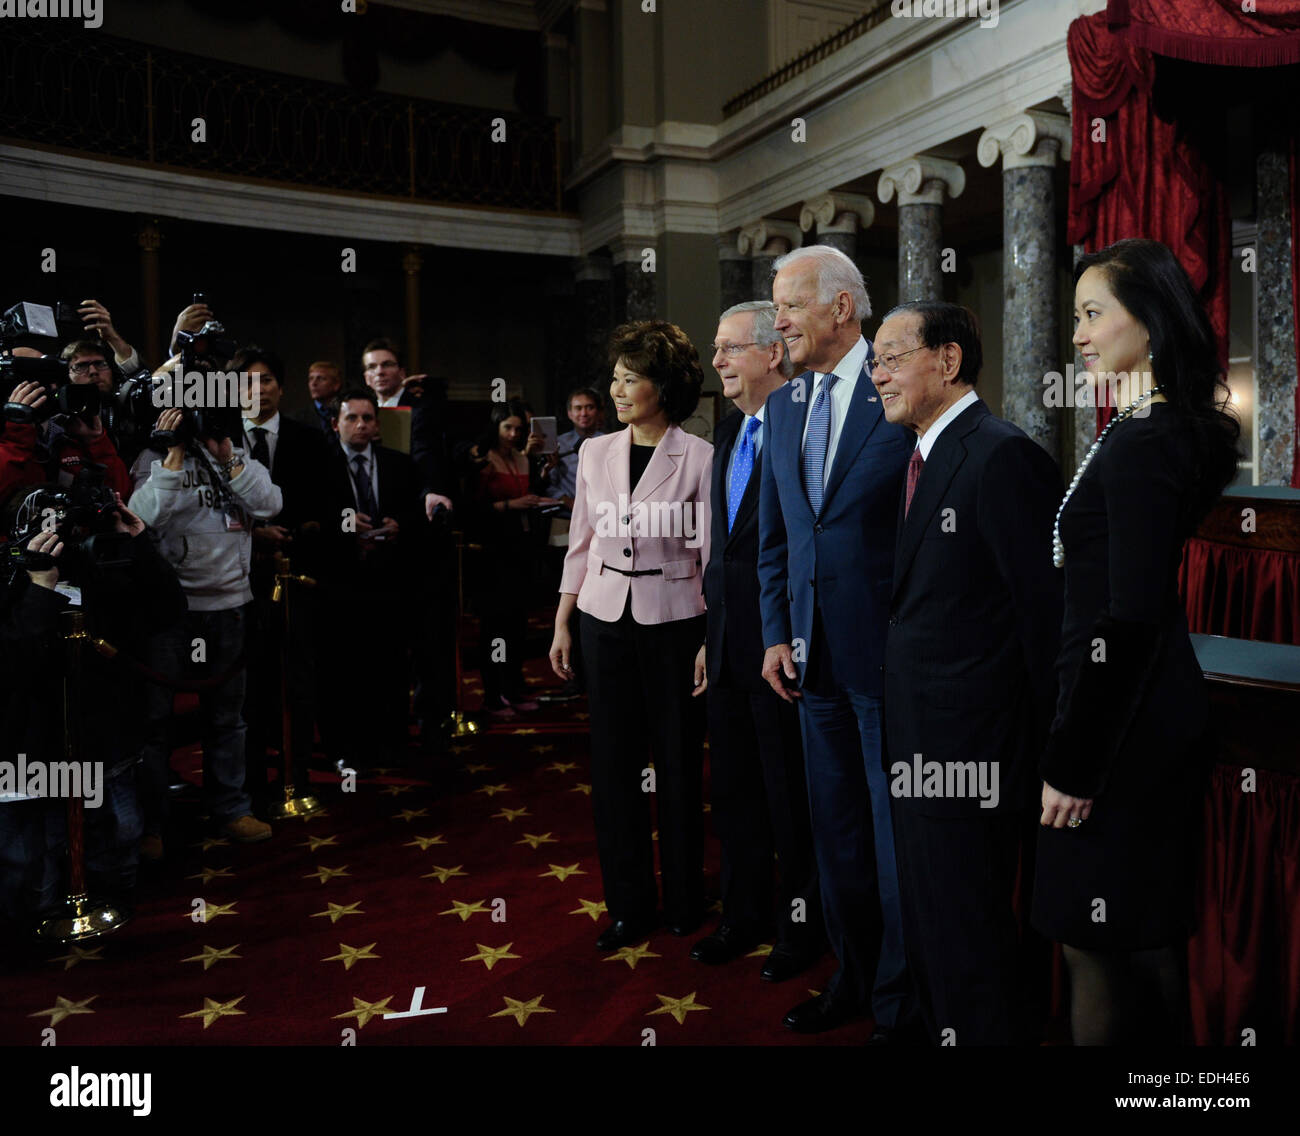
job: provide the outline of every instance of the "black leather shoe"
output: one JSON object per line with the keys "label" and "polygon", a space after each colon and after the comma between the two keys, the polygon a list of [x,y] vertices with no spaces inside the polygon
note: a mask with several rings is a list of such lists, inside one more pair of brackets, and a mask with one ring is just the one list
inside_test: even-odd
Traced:
{"label": "black leather shoe", "polygon": [[646,919],[636,920],[616,920],[602,932],[596,941],[596,946],[599,951],[612,951],[624,946],[630,945],[657,927],[657,918],[651,917]]}
{"label": "black leather shoe", "polygon": [[752,950],[758,942],[757,935],[738,929],[723,921],[709,936],[697,941],[690,953],[691,959],[710,965],[722,965]]}
{"label": "black leather shoe", "polygon": [[783,1025],[795,1032],[811,1034],[828,1031],[865,1017],[864,1011],[856,1005],[826,992],[796,1006],[783,1018]]}
{"label": "black leather shoe", "polygon": [[760,971],[761,981],[775,983],[785,981],[809,968],[820,958],[821,952],[815,954],[801,952],[778,944],[767,957]]}
{"label": "black leather shoe", "polygon": [[685,937],[693,934],[704,920],[704,912],[698,912],[679,919],[671,920],[668,925],[668,931],[678,937]]}

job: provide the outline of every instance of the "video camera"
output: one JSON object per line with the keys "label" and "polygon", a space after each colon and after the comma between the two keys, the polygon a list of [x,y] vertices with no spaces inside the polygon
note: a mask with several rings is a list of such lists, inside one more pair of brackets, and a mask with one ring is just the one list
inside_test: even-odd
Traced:
{"label": "video camera", "polygon": [[[0,315],[0,395],[7,397],[20,382],[38,382],[47,388],[46,402],[37,408],[7,401],[0,422],[0,433],[6,421],[32,423],[42,421],[57,413],[77,414],[90,419],[98,410],[98,389],[94,389],[93,401],[80,393],[64,395],[62,391],[68,387],[66,366],[57,358],[16,356],[13,352],[18,340],[33,337],[59,339],[58,323],[76,319],[76,310],[64,302],[53,307],[21,301]],[[75,387],[75,393],[87,388]]]}
{"label": "video camera", "polygon": [[[41,571],[57,565],[61,578],[77,583],[92,572],[128,568],[132,562],[129,546],[130,534],[117,531],[119,509],[112,490],[105,485],[105,466],[88,462],[81,468],[70,486],[44,486],[29,492],[18,508],[7,549],[10,573],[20,570]],[[57,560],[48,554],[27,550],[27,544],[35,535],[53,529],[64,546]]]}

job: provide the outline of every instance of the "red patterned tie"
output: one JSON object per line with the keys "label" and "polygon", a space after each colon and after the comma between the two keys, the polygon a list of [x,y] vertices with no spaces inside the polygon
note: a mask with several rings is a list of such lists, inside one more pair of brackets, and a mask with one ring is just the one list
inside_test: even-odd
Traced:
{"label": "red patterned tie", "polygon": [[906,483],[905,508],[905,519],[909,511],[924,463],[919,446],[913,452],[909,461]]}

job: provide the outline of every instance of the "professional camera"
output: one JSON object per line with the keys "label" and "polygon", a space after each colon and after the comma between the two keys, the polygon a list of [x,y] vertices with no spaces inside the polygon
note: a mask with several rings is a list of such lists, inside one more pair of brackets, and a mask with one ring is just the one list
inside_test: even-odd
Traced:
{"label": "professional camera", "polygon": [[[118,507],[112,490],[104,484],[105,466],[89,463],[80,470],[70,486],[46,486],[30,491],[18,507],[8,548],[11,572],[19,569],[41,571],[57,565],[61,578],[75,584],[91,573],[129,568],[132,562],[129,546],[130,534],[117,531]],[[29,551],[26,546],[33,537],[53,528],[64,547],[57,560],[48,554]]]}
{"label": "professional camera", "polygon": [[0,395],[7,397],[14,387],[23,382],[37,382],[47,387],[47,401],[36,411],[16,403],[7,403],[0,419],[0,433],[6,420],[29,422],[42,420],[59,411],[54,399],[54,388],[66,380],[66,368],[58,359],[15,356],[13,350],[19,340],[31,337],[58,339],[58,319],[66,319],[68,304],[57,304],[59,315],[50,306],[21,302],[0,314]]}

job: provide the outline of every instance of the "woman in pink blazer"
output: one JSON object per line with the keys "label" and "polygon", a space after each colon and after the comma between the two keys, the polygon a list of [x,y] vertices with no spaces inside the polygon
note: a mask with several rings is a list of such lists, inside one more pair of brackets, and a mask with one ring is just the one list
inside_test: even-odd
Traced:
{"label": "woman in pink blazer", "polygon": [[674,935],[689,935],[703,918],[702,748],[705,724],[702,700],[694,698],[704,679],[695,662],[705,636],[702,576],[709,552],[712,446],[679,428],[698,403],[703,376],[697,352],[680,327],[658,320],[625,324],[611,338],[612,399],[623,430],[586,441],[580,450],[570,533],[550,660],[559,678],[571,679],[569,621],[576,604],[590,705],[592,799],[606,903],[612,923],[597,939],[598,950],[611,950],[634,942],[658,925],[658,890],[655,883],[650,798],[657,800],[664,917]]}

